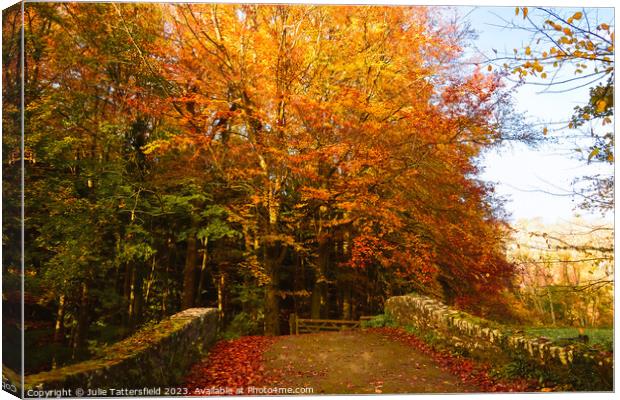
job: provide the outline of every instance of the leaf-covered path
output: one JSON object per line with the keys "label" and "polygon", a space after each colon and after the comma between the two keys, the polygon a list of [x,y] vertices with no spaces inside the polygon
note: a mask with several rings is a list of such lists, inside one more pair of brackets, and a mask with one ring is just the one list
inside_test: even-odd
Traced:
{"label": "leaf-covered path", "polygon": [[186,380],[186,384],[195,395],[223,394],[222,389],[230,394],[261,394],[247,392],[250,387],[312,388],[314,394],[337,394],[346,393],[363,394],[386,393],[448,393],[478,391],[477,387],[466,383],[440,366],[429,356],[409,345],[378,331],[347,331],[272,338],[262,337],[246,337],[236,340],[219,342],[204,361],[194,366]]}
{"label": "leaf-covered path", "polygon": [[377,333],[353,331],[283,337],[269,348],[264,355],[266,370],[275,372],[277,386],[288,387],[312,387],[315,394],[331,394],[350,393],[363,394],[386,393],[448,393],[474,391],[474,387],[465,385],[455,376],[441,369],[432,359],[413,348],[394,340],[388,336]]}

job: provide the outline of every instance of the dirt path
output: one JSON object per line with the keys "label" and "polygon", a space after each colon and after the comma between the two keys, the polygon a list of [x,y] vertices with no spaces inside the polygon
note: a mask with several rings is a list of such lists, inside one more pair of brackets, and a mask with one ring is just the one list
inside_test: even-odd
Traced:
{"label": "dirt path", "polygon": [[420,393],[450,393],[475,391],[476,388],[466,386],[459,379],[435,365],[429,357],[411,348],[382,335],[363,331],[312,334],[281,337],[266,350],[263,357],[266,374],[272,376],[273,385],[281,387],[312,387],[315,394],[329,394]]}

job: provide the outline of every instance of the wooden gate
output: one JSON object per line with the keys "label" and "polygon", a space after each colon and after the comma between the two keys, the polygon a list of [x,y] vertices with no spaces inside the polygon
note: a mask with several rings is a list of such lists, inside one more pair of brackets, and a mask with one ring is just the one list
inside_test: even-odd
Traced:
{"label": "wooden gate", "polygon": [[311,333],[317,333],[323,331],[337,331],[360,328],[361,326],[361,321],[349,320],[312,319],[297,318],[296,314],[291,314],[289,320],[290,334]]}

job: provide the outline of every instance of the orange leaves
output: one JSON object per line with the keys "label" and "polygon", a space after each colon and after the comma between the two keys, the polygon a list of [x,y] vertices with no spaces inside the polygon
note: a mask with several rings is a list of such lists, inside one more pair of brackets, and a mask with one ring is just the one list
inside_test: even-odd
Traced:
{"label": "orange leaves", "polygon": [[331,200],[333,195],[333,192],[327,189],[323,188],[318,188],[306,187],[302,189],[302,201],[316,200],[324,202],[327,202]]}
{"label": "orange leaves", "polygon": [[[515,55],[513,65],[505,64],[505,68],[522,79],[528,76],[539,76],[543,79],[547,78],[548,74],[542,72],[543,69],[558,68],[562,65],[572,64],[575,75],[584,74],[588,76],[595,74],[609,74],[613,72],[612,60],[613,50],[613,33],[609,24],[605,23],[600,24],[594,28],[581,11],[575,12],[567,18],[551,10],[539,9],[542,13],[547,15],[547,19],[538,23],[542,26],[536,26],[537,21],[532,21],[535,31],[531,44],[536,44],[536,48],[528,46],[522,49],[523,56],[519,56],[519,50],[515,49]],[[595,71],[586,74],[588,68]],[[557,83],[547,82],[552,85]],[[518,7],[516,13],[520,13]]]}
{"label": "orange leaves", "polygon": [[518,16],[521,11],[524,19],[526,19],[529,13],[529,11],[528,7],[521,7],[523,8],[516,7],[515,10],[515,15],[517,15]]}
{"label": "orange leaves", "polygon": [[[495,228],[481,206],[484,191],[466,177],[476,172],[472,159],[498,135],[491,120],[501,86],[498,74],[486,74],[478,70],[453,77],[445,67],[462,52],[456,33],[461,28],[434,15],[435,11],[424,7],[284,7],[194,4],[189,6],[174,6],[169,17],[180,40],[171,45],[175,60],[168,76],[184,90],[176,103],[188,109],[175,121],[183,127],[192,126],[191,134],[178,134],[193,140],[205,168],[231,187],[243,188],[231,208],[244,226],[251,230],[254,249],[278,243],[311,260],[318,258],[317,242],[328,240],[347,248],[342,263],[355,268],[374,266],[387,269],[405,279],[432,285],[440,272],[438,264],[447,265],[460,280],[473,276],[458,269],[464,257],[466,266],[481,272],[484,259],[476,246],[474,233],[483,232],[482,246],[494,249],[498,244],[491,239]],[[466,251],[462,257],[441,256],[440,252]],[[252,268],[261,270],[261,255],[256,255]],[[154,143],[151,152],[164,147],[164,143]]]}

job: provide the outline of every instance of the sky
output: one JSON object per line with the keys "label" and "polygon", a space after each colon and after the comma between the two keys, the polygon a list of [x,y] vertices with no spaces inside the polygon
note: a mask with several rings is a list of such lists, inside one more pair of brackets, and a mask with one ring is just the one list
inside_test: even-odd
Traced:
{"label": "sky", "polygon": [[[585,161],[577,158],[578,154],[574,149],[580,146],[576,141],[567,138],[576,134],[575,130],[568,129],[565,124],[557,124],[558,121],[567,121],[573,113],[574,107],[587,101],[589,86],[563,93],[543,93],[544,86],[523,85],[514,93],[514,103],[517,111],[524,113],[524,120],[542,130],[544,126],[549,126],[550,136],[559,137],[558,143],[543,146],[535,150],[523,144],[511,144],[489,151],[482,157],[481,162],[485,169],[480,178],[487,181],[496,182],[496,193],[508,200],[505,206],[513,221],[525,218],[539,218],[550,223],[562,220],[568,220],[575,215],[594,220],[600,218],[600,214],[592,214],[575,209],[579,199],[569,195],[571,191],[571,184],[576,178],[595,173],[608,173],[613,170],[613,166],[596,164],[587,165]],[[497,50],[499,54],[511,54],[514,48],[522,49],[530,43],[531,33],[505,28],[505,20],[514,20],[522,24],[522,17],[515,17],[515,7],[459,7],[458,11],[478,33],[478,38],[474,42],[475,48],[488,55],[494,55],[492,48]],[[598,13],[602,20],[613,21],[613,10],[609,9],[585,10],[593,15]],[[611,220],[614,215],[607,215],[605,220]]]}

